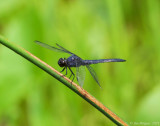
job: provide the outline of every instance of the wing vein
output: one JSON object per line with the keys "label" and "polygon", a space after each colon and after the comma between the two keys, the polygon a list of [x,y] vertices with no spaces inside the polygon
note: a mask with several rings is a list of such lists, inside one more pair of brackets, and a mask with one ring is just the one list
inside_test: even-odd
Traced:
{"label": "wing vein", "polygon": [[86,65],[87,68],[94,79],[100,87],[101,87],[97,76],[94,70],[90,65]]}

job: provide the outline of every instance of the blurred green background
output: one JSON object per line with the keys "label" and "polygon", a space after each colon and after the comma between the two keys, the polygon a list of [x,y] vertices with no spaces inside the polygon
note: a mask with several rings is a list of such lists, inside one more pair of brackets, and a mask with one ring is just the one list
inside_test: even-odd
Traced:
{"label": "blurred green background", "polygon": [[[84,85],[85,89],[129,124],[131,125],[160,124],[160,82],[159,78],[160,70],[160,0],[104,0],[100,1],[96,0],[20,0],[0,0],[0,34],[29,51],[61,72],[61,68],[58,66],[57,62],[60,57],[68,57],[69,55],[50,51],[35,44],[33,40],[38,40],[53,46],[57,43],[85,59],[121,58],[128,61],[124,63],[114,63],[98,64],[93,66],[101,83],[102,89],[100,89],[88,71],[86,71],[86,77]],[[67,88],[58,81],[23,58],[0,44],[0,126],[76,126],[107,126],[116,125],[85,101]]]}

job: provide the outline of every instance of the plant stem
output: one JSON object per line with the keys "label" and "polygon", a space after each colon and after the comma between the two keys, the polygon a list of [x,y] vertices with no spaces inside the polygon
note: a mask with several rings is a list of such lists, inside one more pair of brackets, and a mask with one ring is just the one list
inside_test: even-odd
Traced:
{"label": "plant stem", "polygon": [[[62,74],[50,66],[46,63],[35,56],[31,53],[21,47],[10,42],[4,38],[5,37],[0,36],[0,43],[7,47],[18,54],[34,64],[38,67],[45,71],[52,76],[61,82],[69,88],[80,96],[85,100],[91,104],[93,106],[107,117],[116,124],[118,125],[122,125],[126,126],[128,125],[115,114],[101,103],[96,99],[92,96],[85,90],[81,87],[79,86],[66,77],[65,76],[61,77],[62,75]],[[71,81],[72,82],[72,86],[71,83]]]}

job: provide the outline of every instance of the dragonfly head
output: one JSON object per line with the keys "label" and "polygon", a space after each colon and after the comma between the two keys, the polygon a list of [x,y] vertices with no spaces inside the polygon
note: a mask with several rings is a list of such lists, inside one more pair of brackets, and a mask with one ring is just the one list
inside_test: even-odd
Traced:
{"label": "dragonfly head", "polygon": [[64,58],[60,58],[58,62],[59,66],[62,67],[66,66],[66,60]]}

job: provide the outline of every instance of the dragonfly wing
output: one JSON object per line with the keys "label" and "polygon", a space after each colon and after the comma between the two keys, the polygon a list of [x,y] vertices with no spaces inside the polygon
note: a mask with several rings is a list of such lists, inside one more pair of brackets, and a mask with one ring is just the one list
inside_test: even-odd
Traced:
{"label": "dragonfly wing", "polygon": [[98,80],[98,78],[94,70],[90,65],[86,65],[87,68],[94,79],[98,84],[101,88],[99,81]]}
{"label": "dragonfly wing", "polygon": [[85,78],[85,73],[86,75],[85,68],[84,66],[79,66],[81,67],[76,67],[76,74],[77,80],[80,86],[83,87],[84,82]]}
{"label": "dragonfly wing", "polygon": [[67,53],[72,54],[74,54],[75,56],[75,54],[69,51],[58,44],[56,42],[56,45],[60,48],[62,48],[60,49]]}
{"label": "dragonfly wing", "polygon": [[39,41],[35,41],[37,44],[41,46],[49,49],[53,51],[67,53],[72,54],[74,54],[70,52],[57,44],[58,47],[61,47],[59,48],[57,48],[49,45],[41,42]]}

